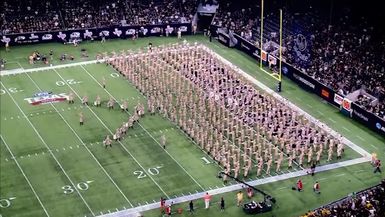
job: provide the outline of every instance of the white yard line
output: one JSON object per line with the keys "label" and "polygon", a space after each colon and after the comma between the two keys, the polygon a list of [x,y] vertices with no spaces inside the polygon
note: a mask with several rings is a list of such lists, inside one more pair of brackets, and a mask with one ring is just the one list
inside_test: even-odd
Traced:
{"label": "white yard line", "polygon": [[374,149],[378,150],[379,149],[375,146],[371,144],[370,144]]}
{"label": "white yard line", "polygon": [[32,191],[37,199],[39,203],[43,209],[47,217],[49,217],[50,216],[47,211],[40,198],[36,192],[30,181],[24,172],[20,165],[16,159],[16,158],[12,152],[10,148],[5,140],[2,135],[0,135],[0,139],[4,142],[4,144],[6,147],[8,151],[11,155],[12,158],[15,162],[17,166],[27,182]]}
{"label": "white yard line", "polygon": [[305,116],[306,118],[318,126],[322,128],[332,135],[333,136],[337,138],[342,137],[344,143],[355,151],[361,155],[367,157],[368,159],[370,155],[367,151],[360,147],[341,135],[331,128],[324,123],[321,122],[317,119],[313,117],[302,109],[297,106],[271,89],[259,81],[257,80],[247,73],[240,69],[225,58],[214,52],[209,48],[203,45],[200,45],[210,53],[218,58],[226,64],[231,67],[235,69],[237,72],[256,85],[282,102],[290,107],[294,110]]}
{"label": "white yard line", "polygon": [[334,123],[337,123],[334,119],[330,118],[327,119]]}
{"label": "white yard line", "polygon": [[[169,156],[171,158],[175,161],[178,165],[193,181],[203,190],[204,190],[203,186],[197,182],[197,180],[181,165],[167,150],[162,148],[162,146],[152,135],[144,126],[139,123],[137,124],[155,141]],[[100,87],[104,87],[87,71],[82,65],[81,68],[97,83]],[[109,91],[104,88],[102,89],[111,97],[116,101],[118,100],[109,92]],[[130,115],[132,115],[127,111],[125,112]]]}
{"label": "white yard line", "polygon": [[[165,196],[169,198],[168,194],[164,191],[162,187],[157,183],[147,171],[132,154],[122,143],[122,142],[119,141],[119,143],[124,150],[128,153],[141,168],[146,174],[154,183],[163,193]],[[66,85],[71,89],[73,93],[75,93],[77,97],[81,100],[82,99],[80,96],[68,83],[58,72],[56,69],[53,69],[55,72]],[[86,106],[91,112],[99,121],[110,133],[112,135],[114,134],[96,114],[90,107],[86,105]]]}
{"label": "white yard line", "polygon": [[[123,210],[100,216],[101,217],[136,217],[136,214],[139,213],[154,209],[161,207],[158,201],[150,204],[137,207],[130,209]],[[302,176],[307,175],[307,170],[302,170],[294,172],[283,174],[277,176],[254,180],[246,183],[253,186],[257,186],[269,183],[285,180]],[[366,158],[357,158],[357,159],[321,166],[316,168],[317,173],[357,164],[366,162],[370,161]],[[167,201],[167,203],[179,204],[193,200],[202,199],[206,192],[200,192],[180,197]],[[246,187],[242,184],[236,184],[227,186],[220,188],[207,191],[212,196],[216,195],[235,191],[240,190]],[[337,177],[342,175],[340,173]]]}
{"label": "white yard line", "polygon": [[[54,103],[50,103],[51,106],[57,113],[70,129],[81,143],[84,147],[89,153],[96,162],[98,165],[120,193],[125,199],[132,208],[133,206],[132,204],[127,197],[116,183],[94,155],[85,144],[78,134],[76,132],[70,125],[62,115],[59,111],[53,104]],[[31,77],[28,73],[25,73],[32,82],[39,90],[39,91],[43,91]],[[70,148],[72,149],[71,145]]]}
{"label": "white yard line", "polygon": [[350,132],[352,131],[347,128],[343,126],[342,128],[347,131]]}
{"label": "white yard line", "polygon": [[[1,86],[2,86],[7,93],[18,108],[37,135],[42,142],[44,144],[48,151],[56,162],[57,164],[60,168],[71,184],[73,186],[75,186],[74,182],[72,180],[68,175],[54,154],[40,134],[24,112],[8,90],[4,85],[3,82],[0,81]],[[94,212],[92,210],[82,195],[77,188],[74,188],[77,193],[86,206],[93,216],[95,216]]]}

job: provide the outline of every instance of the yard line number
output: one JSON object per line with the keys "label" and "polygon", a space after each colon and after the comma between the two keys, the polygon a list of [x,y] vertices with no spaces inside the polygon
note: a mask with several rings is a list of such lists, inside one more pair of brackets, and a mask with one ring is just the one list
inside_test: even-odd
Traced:
{"label": "yard line number", "polygon": [[86,181],[84,182],[80,182],[78,183],[74,186],[70,185],[66,185],[62,187],[63,193],[66,194],[71,194],[76,190],[73,188],[76,188],[82,191],[85,191],[89,189],[89,184],[93,182],[94,181]]}
{"label": "yard line number", "polygon": [[65,86],[67,82],[69,85],[73,85],[82,83],[82,81],[78,81],[74,79],[68,79],[64,81],[61,80],[57,81],[56,80],[56,85],[62,87],[60,86]]}
{"label": "yard line number", "polygon": [[114,78],[120,77],[121,76],[117,73],[111,73],[110,76]]}
{"label": "yard line number", "polygon": [[[11,87],[7,89],[10,93],[14,93],[23,92],[24,90],[13,87]],[[0,95],[6,94],[6,90],[2,89],[0,89]]]}
{"label": "yard line number", "polygon": [[[148,174],[152,175],[153,176],[159,175],[160,171],[158,170],[164,166],[155,166],[157,167],[148,168],[147,170]],[[138,179],[141,179],[147,177],[147,176],[144,171],[140,170],[136,170],[138,171],[134,171],[133,174],[137,176]]]}
{"label": "yard line number", "polygon": [[205,157],[200,158],[203,160],[205,164],[209,164],[213,162],[211,162]]}
{"label": "yard line number", "polygon": [[12,202],[12,200],[16,199],[16,197],[12,197],[8,198],[1,198],[0,201],[0,208],[7,208],[11,206]]}

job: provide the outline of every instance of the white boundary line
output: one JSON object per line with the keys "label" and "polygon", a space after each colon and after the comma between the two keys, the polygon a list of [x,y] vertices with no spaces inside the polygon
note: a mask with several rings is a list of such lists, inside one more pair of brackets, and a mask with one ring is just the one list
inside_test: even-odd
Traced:
{"label": "white boundary line", "polygon": [[0,133],[0,138],[4,143],[8,151],[11,155],[12,158],[15,162],[17,166],[27,182],[32,191],[40,204],[44,211],[47,217],[49,217],[50,216],[47,211],[40,198],[36,192],[34,188],[28,178],[19,164],[7,143],[1,134]]}
{"label": "white boundary line", "polygon": [[[204,190],[203,186],[199,184],[195,178],[177,161],[167,150],[162,148],[169,156],[172,159],[176,162],[179,166],[202,190]],[[152,136],[152,134],[139,123],[138,124],[153,140],[161,147],[162,147],[160,143]],[[103,86],[82,66],[81,67],[96,83],[101,87]],[[118,100],[109,92],[109,91],[104,88],[103,88],[106,93],[116,101]],[[130,115],[132,115],[127,111],[125,112]]]}
{"label": "white boundary line", "polygon": [[[72,180],[65,171],[61,164],[53,153],[52,151],[47,144],[35,127],[29,119],[28,117],[20,107],[6,87],[4,86],[3,82],[0,81],[1,86],[2,86],[15,104],[18,108],[25,118],[37,135],[42,142],[44,144],[48,151],[61,169],[73,187],[74,186],[75,186],[74,182]],[[74,188],[86,206],[93,216],[95,216],[94,212],[92,210],[81,194],[77,188]]]}
{"label": "white boundary line", "polygon": [[[132,204],[116,183],[104,168],[100,163],[93,153],[88,148],[80,137],[76,132],[69,124],[59,111],[53,104],[54,103],[49,103],[57,113],[70,129],[77,138],[82,144],[92,157],[97,163],[102,170],[110,180],[116,188],[125,199],[132,208],[133,206]],[[40,91],[42,91],[40,87],[37,84],[31,77],[28,73],[25,73],[32,82],[39,90]]]}
{"label": "white boundary line", "polygon": [[251,82],[259,87],[283,103],[287,105],[299,113],[305,116],[309,120],[318,126],[322,128],[332,135],[337,138],[342,138],[343,142],[359,154],[368,158],[370,158],[370,153],[355,144],[348,139],[344,137],[328,126],[315,118],[291,102],[287,99],[283,97],[253,77],[249,74],[245,72],[235,65],[230,62],[226,59],[210,49],[204,45],[200,45],[207,51],[211,54],[215,56],[222,61],[232,68]]}
{"label": "white boundary line", "polygon": [[[167,202],[169,203],[178,204],[186,202],[193,200],[202,199],[206,192],[207,192],[211,195],[216,195],[236,191],[246,187],[242,184],[236,184],[224,187],[207,191],[184,196],[172,199]],[[133,208],[99,216],[100,217],[136,217],[137,213],[143,212],[161,207],[158,201],[153,203]],[[285,180],[302,176],[307,175],[307,170],[301,170],[294,172],[255,180],[247,182],[246,183],[253,186],[257,186],[274,182]],[[369,159],[363,157],[355,159],[322,166],[316,168],[317,173],[331,170],[339,168],[353,165],[370,161]]]}
{"label": "white boundary line", "polygon": [[[169,198],[170,198],[168,195],[162,188],[152,177],[147,171],[132,154],[122,143],[122,142],[119,141],[119,143],[124,150],[129,154],[140,167],[143,171],[155,184],[164,194],[166,196]],[[71,89],[73,93],[75,93],[77,97],[81,100],[82,99],[78,94],[58,72],[56,69],[53,69],[55,72],[66,85]],[[86,105],[86,106],[93,114],[99,121],[110,133],[112,135],[113,133],[105,124],[94,112],[90,107]]]}

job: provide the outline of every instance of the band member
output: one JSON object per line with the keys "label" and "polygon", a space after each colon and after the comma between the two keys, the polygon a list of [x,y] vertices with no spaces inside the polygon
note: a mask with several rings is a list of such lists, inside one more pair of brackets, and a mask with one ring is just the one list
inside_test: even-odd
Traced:
{"label": "band member", "polygon": [[113,98],[111,96],[108,102],[107,101],[107,106],[109,110],[113,109],[114,107],[114,103],[115,103]]}
{"label": "band member", "polygon": [[102,85],[104,89],[106,86],[106,80],[104,76],[102,78]]}
{"label": "band member", "polygon": [[70,92],[68,95],[68,102],[69,104],[73,104],[74,102],[74,97],[73,92]]}
{"label": "band member", "polygon": [[112,147],[112,140],[111,140],[109,135],[108,134],[103,142],[105,148],[109,147],[108,146]]}
{"label": "band member", "polygon": [[123,102],[121,106],[122,113],[123,112],[127,112],[128,110],[128,104],[127,100],[123,100]]}
{"label": "band member", "polygon": [[160,139],[160,143],[165,150],[166,147],[166,138],[164,134],[163,134]]}
{"label": "band member", "polygon": [[83,95],[82,101],[83,106],[84,105],[88,105],[88,98],[86,94],[84,97]]}
{"label": "band member", "polygon": [[80,112],[79,115],[79,120],[81,127],[84,123],[84,117],[83,112]]}
{"label": "band member", "polygon": [[96,107],[100,107],[101,105],[101,100],[99,95],[97,95],[96,98],[95,102],[94,100],[94,104]]}

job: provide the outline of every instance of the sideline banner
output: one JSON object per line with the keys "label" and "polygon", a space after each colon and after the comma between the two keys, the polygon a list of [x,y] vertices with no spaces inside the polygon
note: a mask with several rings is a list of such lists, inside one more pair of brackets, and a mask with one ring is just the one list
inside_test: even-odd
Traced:
{"label": "sideline banner", "polygon": [[177,35],[178,30],[182,31],[182,35],[191,34],[191,23],[186,23],[182,24],[157,25],[137,26],[117,26],[101,28],[82,29],[61,31],[45,32],[26,33],[14,34],[2,35],[0,38],[0,42],[3,47],[8,40],[10,45],[29,44],[49,42],[54,42],[67,43],[74,39],[79,40],[101,40],[103,37],[107,39],[122,38],[122,39],[131,38],[135,34],[140,37],[157,36],[166,35],[166,31],[170,35]]}

